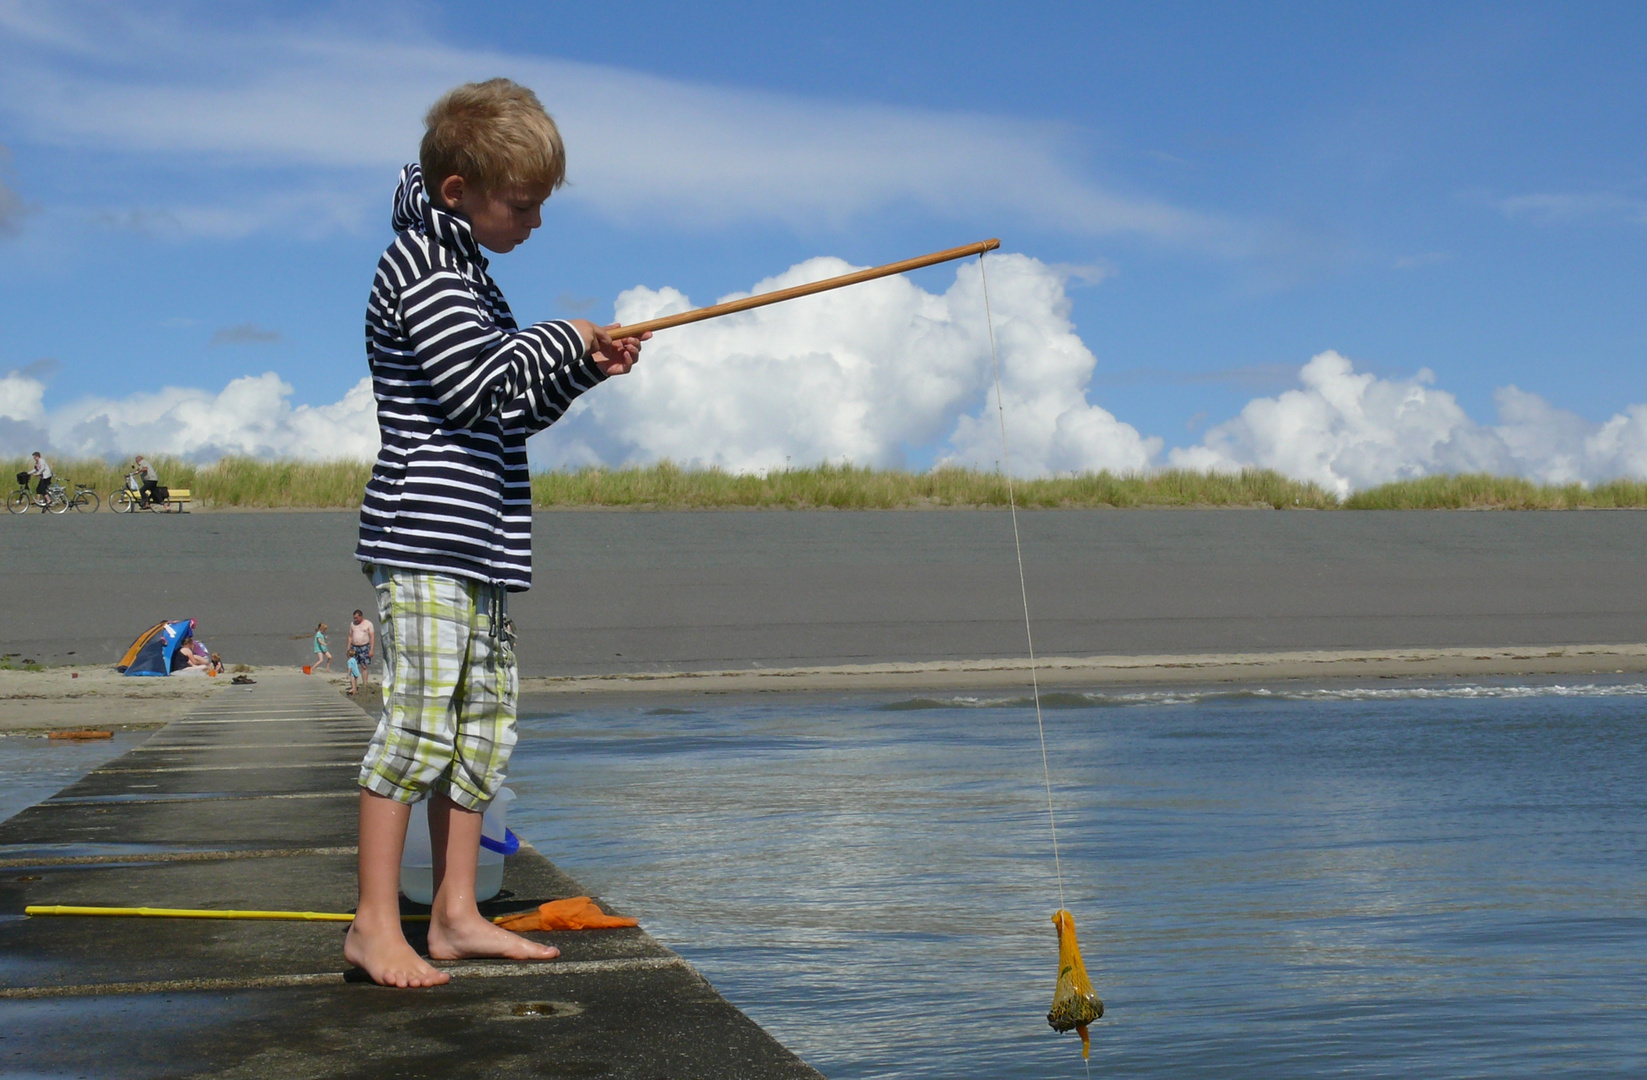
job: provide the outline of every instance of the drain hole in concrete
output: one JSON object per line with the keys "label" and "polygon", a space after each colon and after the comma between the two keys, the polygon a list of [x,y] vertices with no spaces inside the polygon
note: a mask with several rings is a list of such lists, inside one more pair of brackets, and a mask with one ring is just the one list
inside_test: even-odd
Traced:
{"label": "drain hole in concrete", "polygon": [[514,1002],[509,1008],[510,1015],[516,1018],[533,1019],[556,1017],[568,1017],[582,1012],[582,1007],[569,1002],[551,1001]]}

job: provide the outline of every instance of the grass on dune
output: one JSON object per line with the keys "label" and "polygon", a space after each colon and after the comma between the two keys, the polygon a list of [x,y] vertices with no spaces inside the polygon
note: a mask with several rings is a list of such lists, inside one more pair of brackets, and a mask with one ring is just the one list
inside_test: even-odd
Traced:
{"label": "grass on dune", "polygon": [[[1228,474],[1172,470],[1120,475],[1106,472],[1012,481],[1012,495],[1025,508],[1144,507],[1200,506],[1293,509],[1542,509],[1647,508],[1647,481],[1620,480],[1590,488],[1579,485],[1540,485],[1521,479],[1479,475],[1434,476],[1382,485],[1341,498],[1315,484],[1291,480],[1271,470],[1250,469]],[[532,478],[533,502],[539,508],[754,509],[889,509],[1007,507],[1009,482],[1001,474],[942,467],[921,473],[832,465],[776,471],[764,475],[682,468],[667,462],[647,467],[599,468],[537,473]],[[153,461],[164,485],[189,489],[200,508],[348,509],[357,508],[371,469],[366,462],[269,462],[229,457],[207,466],[169,457]],[[63,460],[53,462],[57,477],[91,486],[105,499],[123,484],[128,465],[99,459]],[[26,458],[12,458],[5,474],[27,470]]]}
{"label": "grass on dune", "polygon": [[[541,507],[756,508],[892,509],[942,507],[1006,507],[1009,503],[1008,480],[1000,474],[941,467],[922,473],[831,465],[775,471],[765,475],[735,474],[716,469],[687,470],[665,463],[656,466],[541,473],[533,477],[534,504]],[[1119,476],[1106,472],[1065,477],[1013,481],[1012,495],[1020,506],[1035,508],[1217,505],[1327,508],[1336,500],[1317,485],[1295,482],[1268,470],[1248,470],[1238,474],[1207,474],[1170,470],[1146,474]]]}
{"label": "grass on dune", "polygon": [[1559,485],[1540,485],[1524,479],[1477,474],[1431,476],[1387,484],[1357,492],[1342,501],[1345,509],[1481,509],[1548,510],[1634,508],[1647,507],[1647,483],[1631,480],[1617,480],[1591,488],[1577,484]]}

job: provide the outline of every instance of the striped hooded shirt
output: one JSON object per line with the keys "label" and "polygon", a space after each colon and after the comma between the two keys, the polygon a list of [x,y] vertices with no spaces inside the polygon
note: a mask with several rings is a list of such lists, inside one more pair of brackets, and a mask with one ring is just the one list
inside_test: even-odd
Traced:
{"label": "striped hooded shirt", "polygon": [[549,321],[519,330],[466,220],[431,203],[416,163],[403,169],[392,214],[396,238],[378,264],[367,310],[366,343],[382,443],[363,501],[356,558],[365,563],[436,572],[524,591],[531,585],[531,496],[525,440],[559,419],[577,396],[605,378],[584,350],[581,336],[568,321]]}

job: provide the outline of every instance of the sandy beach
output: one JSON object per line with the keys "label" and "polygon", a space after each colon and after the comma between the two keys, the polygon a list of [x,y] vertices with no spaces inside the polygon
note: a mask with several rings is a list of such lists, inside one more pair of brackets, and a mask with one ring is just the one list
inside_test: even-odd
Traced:
{"label": "sandy beach", "polygon": [[[1321,513],[1230,510],[1038,511],[1019,515],[1036,651],[1055,657],[1146,656],[1516,647],[1525,650],[1647,641],[1647,576],[1640,573],[1647,514],[1587,512],[1413,512]],[[1024,625],[1010,517],[998,512],[566,512],[538,515],[534,528],[537,577],[532,591],[510,597],[523,676],[569,677],[956,663],[1024,655]],[[9,551],[30,568],[0,599],[9,651],[49,665],[113,663],[137,633],[162,618],[196,617],[199,637],[231,663],[292,668],[308,662],[316,622],[327,621],[336,658],[352,608],[373,609],[373,591],[351,556],[358,525],[354,513],[268,513],[126,518],[106,514],[60,518],[43,515],[0,519]]]}
{"label": "sandy beach", "polygon": [[[1382,650],[1305,651],[1265,653],[1038,658],[1033,677],[1043,689],[1178,685],[1279,684],[1301,681],[1532,677],[1647,672],[1647,643],[1621,645]],[[752,693],[798,691],[963,691],[1029,687],[1032,667],[1027,658],[949,663],[849,665],[752,671],[746,670],[523,679],[522,694],[699,693]]]}
{"label": "sandy beach", "polygon": [[[1020,515],[1027,585],[1042,685],[1056,687],[1609,674],[1647,669],[1647,576],[1639,572],[1647,514],[1414,512],[1335,514],[1212,510],[1035,512]],[[525,693],[572,694],[966,689],[1028,686],[1024,622],[1009,516],[992,512],[566,512],[538,515],[534,537],[538,575],[534,590],[510,598]],[[255,677],[300,677],[317,621],[329,622],[338,691],[349,611],[375,608],[372,591],[351,557],[357,524],[354,513],[268,512],[122,520],[112,515],[0,519],[9,547],[33,569],[0,598],[9,652],[50,666],[43,672],[0,671],[0,730],[163,724],[222,686],[208,681],[121,679],[110,667],[136,633],[161,618],[196,617],[199,637],[231,663],[251,664]],[[190,552],[186,571],[167,555]]]}
{"label": "sandy beach", "polygon": [[[1305,681],[1584,676],[1647,672],[1647,643],[1579,646],[1314,651],[1039,658],[1034,675],[1042,689],[1111,688],[1129,686],[1277,685]],[[947,662],[901,663],[523,678],[519,687],[522,695],[665,695],[904,691],[957,692],[1027,688],[1032,674],[1027,658]],[[53,668],[36,671],[0,670],[0,732],[20,733],[82,728],[113,730],[162,726],[232,684],[225,678],[128,679],[108,669]],[[251,673],[258,681],[300,679],[326,683],[342,695],[348,679],[338,675],[304,676],[298,668],[264,667]],[[359,702],[372,714],[381,703],[376,679]]]}
{"label": "sandy beach", "polygon": [[[0,670],[0,734],[17,734],[82,729],[114,731],[160,727],[183,716],[213,696],[233,689],[232,674],[212,678],[203,676],[127,677],[108,667],[62,667],[37,670]],[[303,675],[300,669],[268,668],[254,670],[250,676],[258,681],[315,678]],[[334,676],[320,678],[342,689],[348,680]]]}
{"label": "sandy beach", "polygon": [[229,681],[227,677],[179,676],[164,678],[128,678],[105,666],[48,668],[40,670],[0,670],[0,732],[38,731],[79,728],[113,730],[161,726],[184,715],[190,707],[217,693]]}

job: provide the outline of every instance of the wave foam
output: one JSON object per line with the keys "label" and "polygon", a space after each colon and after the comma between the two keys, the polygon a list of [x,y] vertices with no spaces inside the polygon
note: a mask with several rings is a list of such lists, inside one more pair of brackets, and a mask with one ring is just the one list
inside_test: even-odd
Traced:
{"label": "wave foam", "polygon": [[[1589,684],[1477,685],[1382,687],[1335,687],[1190,691],[1180,689],[1115,693],[1058,691],[1040,695],[1042,709],[1082,709],[1190,705],[1220,702],[1263,701],[1383,701],[1422,700],[1531,699],[1543,697],[1624,697],[1647,696],[1647,683]],[[993,708],[997,709],[1034,708],[1034,698],[1022,695],[995,697],[958,695],[947,697],[918,697],[880,704],[881,711]]]}

